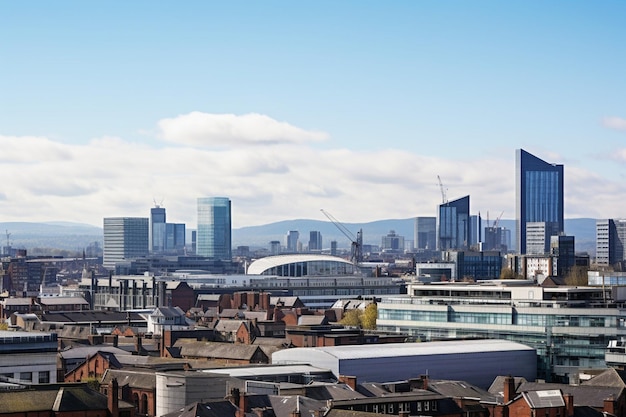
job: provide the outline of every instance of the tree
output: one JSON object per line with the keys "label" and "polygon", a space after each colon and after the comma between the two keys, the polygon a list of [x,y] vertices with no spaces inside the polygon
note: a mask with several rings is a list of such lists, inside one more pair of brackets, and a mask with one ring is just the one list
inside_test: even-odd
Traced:
{"label": "tree", "polygon": [[373,330],[376,329],[377,311],[377,303],[371,303],[366,307],[361,316],[361,324],[363,329]]}
{"label": "tree", "polygon": [[362,314],[361,310],[357,309],[353,309],[346,312],[340,322],[340,324],[344,325],[345,326],[360,326],[361,324],[361,317],[360,317]]}
{"label": "tree", "polygon": [[565,284],[571,286],[588,286],[588,267],[585,266],[575,265],[569,271],[565,278]]}
{"label": "tree", "polygon": [[508,267],[504,267],[501,271],[500,279],[520,279],[523,277],[519,274],[515,273],[512,269]]}

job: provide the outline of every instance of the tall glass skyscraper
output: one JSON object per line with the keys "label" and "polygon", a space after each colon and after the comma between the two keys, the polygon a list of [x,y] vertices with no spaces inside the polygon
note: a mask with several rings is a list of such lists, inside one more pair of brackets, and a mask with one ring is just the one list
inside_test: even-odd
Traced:
{"label": "tall glass skyscraper", "polygon": [[196,251],[197,255],[204,256],[211,258],[231,261],[232,256],[231,237],[231,203],[230,199],[223,197],[209,197],[205,198],[198,198],[197,203],[198,212],[197,223],[197,234]]}
{"label": "tall glass skyscraper", "polygon": [[516,216],[517,252],[524,255],[527,251],[526,244],[526,225],[530,222],[537,222],[556,223],[559,234],[564,231],[564,224],[563,165],[552,164],[546,162],[519,148],[516,152]]}
{"label": "tall glass skyscraper", "polygon": [[470,236],[470,217],[469,213],[470,197],[466,196],[459,199],[441,204],[439,208],[437,229],[438,245],[438,250],[463,249],[468,248]]}
{"label": "tall glass skyscraper", "polygon": [[162,252],[165,250],[166,232],[166,212],[165,208],[158,206],[151,208],[150,212],[149,243],[149,252]]}

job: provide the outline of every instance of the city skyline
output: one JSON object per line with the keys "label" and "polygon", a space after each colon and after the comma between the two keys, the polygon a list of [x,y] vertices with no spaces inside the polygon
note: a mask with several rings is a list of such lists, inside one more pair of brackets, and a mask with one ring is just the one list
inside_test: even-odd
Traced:
{"label": "city skyline", "polygon": [[564,202],[566,218],[625,218],[620,197],[625,194],[626,118],[623,105],[626,58],[619,53],[626,29],[621,21],[626,4],[569,2],[506,4],[495,3],[327,2],[304,4],[273,2],[263,4],[196,2],[166,5],[139,1],[131,3],[4,3],[0,5],[0,36],[11,41],[1,44],[0,91],[0,139],[4,185],[0,195],[0,220],[44,222],[69,220],[99,226],[105,216],[144,216],[152,201],[162,201],[172,222],[194,225],[197,196],[222,194],[231,198],[233,229],[297,218],[324,220],[320,207],[347,223],[435,216],[442,197],[436,176],[440,176],[449,201],[470,194],[472,214],[503,213],[503,219],[515,219],[515,149],[522,148],[544,160],[565,165]]}

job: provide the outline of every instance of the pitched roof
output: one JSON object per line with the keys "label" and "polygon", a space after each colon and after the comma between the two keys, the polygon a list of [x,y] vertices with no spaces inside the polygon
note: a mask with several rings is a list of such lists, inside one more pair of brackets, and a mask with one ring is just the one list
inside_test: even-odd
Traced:
{"label": "pitched roof", "polygon": [[463,398],[488,399],[493,400],[493,394],[483,389],[464,381],[444,380],[430,380],[428,383],[428,389],[439,393],[447,397],[454,398]]}
{"label": "pitched roof", "polygon": [[205,402],[195,402],[184,407],[178,411],[166,414],[161,417],[228,417],[236,415],[237,408],[230,401],[222,400],[223,401]]}
{"label": "pitched roof", "polygon": [[[72,411],[103,410],[107,410],[107,397],[100,393],[91,389],[85,384],[51,384],[49,385],[38,385],[22,390],[13,390],[2,393],[2,401],[0,401],[0,414],[19,413],[30,411]],[[124,407],[133,405],[123,402]]]}
{"label": "pitched roof", "polygon": [[251,345],[223,343],[217,342],[208,342],[185,339],[180,339],[175,342],[174,347],[180,348],[182,358],[183,357],[202,358],[247,360],[251,360],[257,352],[263,353],[259,346]]}
{"label": "pitched roof", "polygon": [[248,328],[246,321],[242,320],[230,320],[226,319],[226,320],[223,319],[218,321],[214,328],[215,331],[224,332],[234,332],[238,331],[241,325],[244,324]]}
{"label": "pitched roof", "polygon": [[618,387],[614,387],[582,385],[575,385],[548,383],[526,382],[520,386],[518,392],[525,391],[559,390],[564,394],[572,394],[575,406],[579,406],[588,405],[593,407],[602,408],[604,405],[604,400],[610,397],[617,398],[620,396],[623,389]]}
{"label": "pitched roof", "polygon": [[608,368],[603,372],[597,375],[589,380],[582,383],[582,385],[589,386],[607,386],[615,387],[626,388],[626,371],[621,370],[617,370],[614,368]]}
{"label": "pitched roof", "polygon": [[538,391],[533,391],[523,392],[522,395],[531,408],[531,409],[548,408],[554,408],[565,407],[565,402],[563,398],[562,394],[560,390],[540,390]]}
{"label": "pitched roof", "polygon": [[129,386],[129,387],[147,389],[156,389],[156,372],[153,370],[121,369],[108,369],[103,376],[101,383],[106,385],[110,383],[113,378],[116,378],[120,387]]}

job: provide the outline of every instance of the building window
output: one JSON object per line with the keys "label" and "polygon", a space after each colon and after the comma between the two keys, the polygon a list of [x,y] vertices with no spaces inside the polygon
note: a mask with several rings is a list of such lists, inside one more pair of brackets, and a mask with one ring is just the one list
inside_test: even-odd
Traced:
{"label": "building window", "polygon": [[32,382],[32,372],[21,372],[19,377],[20,381],[23,381]]}
{"label": "building window", "polygon": [[50,382],[50,372],[48,371],[40,371],[38,374],[38,382],[41,384],[45,384]]}

